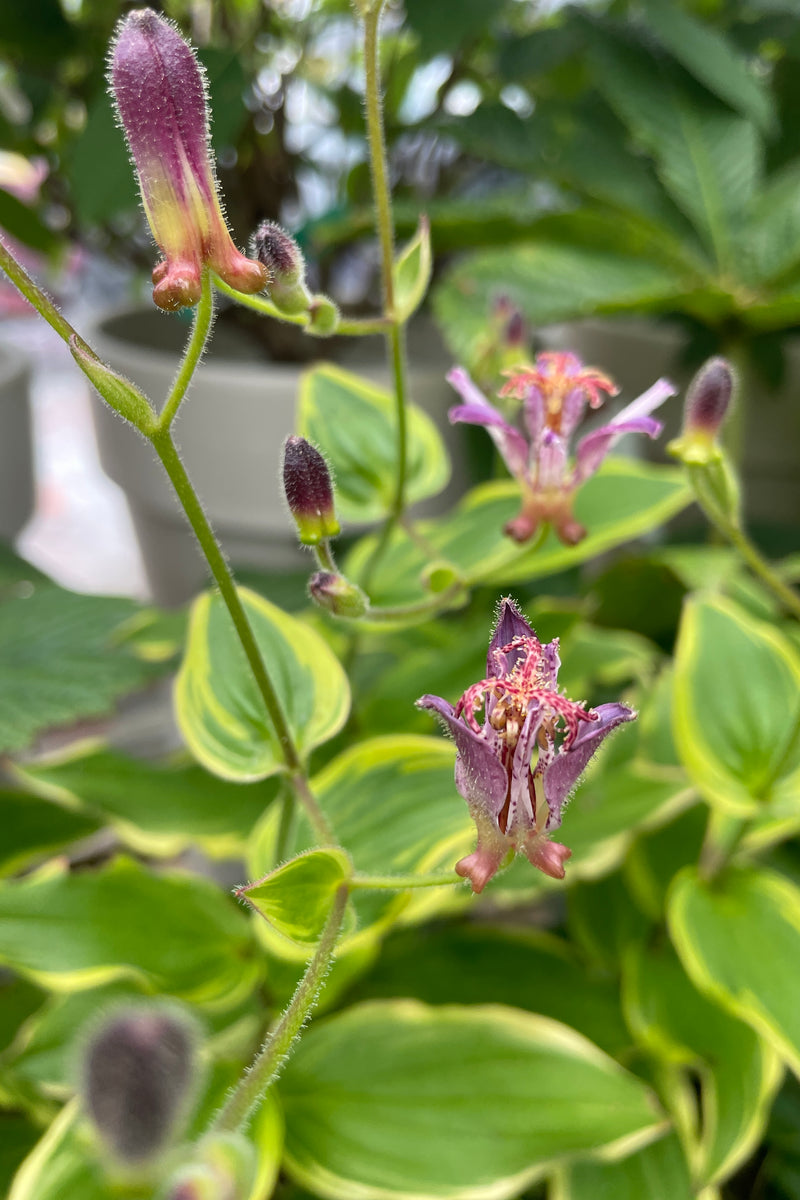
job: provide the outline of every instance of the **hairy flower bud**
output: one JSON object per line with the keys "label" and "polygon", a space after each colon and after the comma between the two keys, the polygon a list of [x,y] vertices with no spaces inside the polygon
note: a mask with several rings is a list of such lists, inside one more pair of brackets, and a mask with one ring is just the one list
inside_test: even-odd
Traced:
{"label": "hairy flower bud", "polygon": [[292,434],[284,444],[283,471],[284,490],[289,507],[297,525],[301,544],[316,545],[327,538],[334,537],[340,532],[340,525],[336,517],[332,482],[328,466],[322,454],[303,437]]}
{"label": "hairy flower bud", "polygon": [[254,1146],[238,1133],[215,1133],[209,1135],[196,1149],[196,1161],[181,1168],[169,1182],[165,1192],[165,1200],[246,1200],[252,1190],[256,1167]]}
{"label": "hairy flower bud", "polygon": [[331,572],[321,571],[313,575],[309,582],[309,592],[313,600],[321,607],[339,617],[357,619],[367,614],[369,606],[368,598],[360,588],[342,576]]}
{"label": "hairy flower bud", "polygon": [[333,335],[338,328],[340,315],[337,305],[328,297],[322,294],[312,296],[309,308],[309,331],[319,337],[328,337]]}
{"label": "hairy flower bud", "polygon": [[688,464],[702,465],[719,459],[721,454],[717,439],[730,407],[735,381],[733,371],[728,361],[720,356],[708,360],[694,377],[687,392],[684,414],[684,422],[681,436],[670,443],[668,449],[671,454]]}
{"label": "hairy flower bud", "polygon": [[254,255],[265,268],[268,275],[268,287],[270,298],[277,308],[288,315],[308,312],[311,297],[305,283],[305,264],[302,253],[296,241],[279,224],[265,220],[258,228],[253,238],[252,247]]}
{"label": "hairy flower bud", "polygon": [[165,257],[153,271],[154,303],[168,311],[196,304],[200,296],[202,268],[206,264],[231,287],[245,293],[261,292],[267,281],[265,266],[244,256],[234,246],[222,212],[209,142],[209,118],[204,74],[196,57],[174,24],[148,8],[130,11],[118,24],[111,47],[109,79],[117,111],[137,172],[145,211],[155,240]]}
{"label": "hairy flower bud", "polygon": [[197,1034],[193,1023],[176,1008],[141,1004],[124,1007],[104,1019],[92,1031],[84,1044],[80,1072],[80,1088],[86,1109],[104,1143],[115,1158],[129,1165],[141,1164],[156,1157],[179,1132],[194,1094],[197,1081],[196,1058]]}

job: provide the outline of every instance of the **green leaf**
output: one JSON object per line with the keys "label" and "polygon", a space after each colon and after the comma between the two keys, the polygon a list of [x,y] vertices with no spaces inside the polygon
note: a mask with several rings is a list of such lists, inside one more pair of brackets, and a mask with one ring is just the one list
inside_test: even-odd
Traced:
{"label": "green leaf", "polygon": [[62,1200],[67,1196],[80,1200],[111,1200],[112,1194],[99,1164],[89,1153],[80,1129],[78,1102],[76,1098],[64,1107],[21,1165],[13,1181],[7,1200]]}
{"label": "green leaf", "polygon": [[440,0],[434,5],[422,0],[407,0],[406,9],[408,23],[419,36],[421,46],[427,58],[444,51],[450,53],[464,42],[477,36],[487,28],[496,10],[495,0]]}
{"label": "green leaf", "polygon": [[336,849],[320,849],[306,852],[288,861],[260,880],[238,890],[237,895],[244,899],[279,932],[300,946],[311,947],[317,943],[327,922],[335,896],[340,887],[348,881],[352,873],[352,868],[346,853]]}
{"label": "green leaf", "polygon": [[448,271],[433,293],[434,310],[454,355],[469,364],[476,340],[483,336],[493,296],[506,295],[533,326],[576,319],[600,312],[641,311],[661,306],[685,293],[695,277],[659,262],[611,251],[543,242],[519,242],[512,247],[485,251],[467,257]]}
{"label": "green leaf", "polygon": [[598,85],[641,147],[654,156],[660,178],[676,204],[705,236],[720,265],[732,267],[732,232],[736,221],[744,215],[757,189],[761,168],[761,145],[754,126],[702,93],[669,64],[651,52],[643,41],[626,40],[606,33],[595,23],[588,45]]}
{"label": "green leaf", "polygon": [[742,273],[757,283],[775,280],[797,266],[800,259],[800,161],[794,159],[768,180],[758,196],[752,215],[740,236],[743,255]]}
{"label": "green leaf", "polygon": [[102,815],[126,844],[143,853],[174,856],[190,843],[198,843],[213,857],[232,857],[242,852],[247,836],[276,794],[278,780],[248,785],[220,780],[192,763],[151,763],[129,758],[95,743],[82,743],[60,755],[15,768],[17,775],[43,796],[87,807],[91,813],[79,819],[86,821]]}
{"label": "green leaf", "polygon": [[354,1196],[495,1200],[517,1195],[552,1162],[567,1155],[601,1150],[622,1152],[658,1134],[658,1111],[647,1089],[574,1031],[549,1019],[499,1007],[431,1009],[410,1000],[362,1005],[315,1025],[300,1042],[281,1079],[279,1089],[286,1118],[286,1168],[293,1178],[316,1193],[349,1200]]}
{"label": "green leaf", "polygon": [[[312,790],[339,843],[351,858],[357,873],[361,875],[427,873],[450,867],[474,845],[474,830],[465,805],[453,783],[454,748],[443,738],[410,736],[379,737],[353,746],[333,760],[311,782]],[[409,893],[357,890],[351,902],[358,918],[359,933],[342,940],[345,948],[372,938],[376,928],[390,924],[409,903]],[[277,808],[268,812],[253,834],[248,863],[254,877],[275,861],[280,818]],[[300,814],[285,853],[296,854],[313,847],[316,840],[304,815]],[[427,888],[414,899],[412,911],[434,909],[455,890],[449,887]],[[278,953],[287,954],[286,945],[272,947]]]}
{"label": "green leaf", "polygon": [[568,926],[571,937],[582,950],[586,958],[601,967],[614,972],[632,947],[647,939],[651,923],[648,917],[636,907],[620,872],[595,881],[579,883],[571,887],[567,895],[568,913]]}
{"label": "green leaf", "polygon": [[690,983],[670,946],[632,952],[625,963],[623,996],[627,1020],[638,1041],[659,1058],[695,1072],[701,1084],[702,1124],[689,1149],[695,1177],[705,1186],[723,1182],[750,1157],[762,1139],[773,1100],[784,1076],[779,1057],[756,1033],[700,994]]}
{"label": "green leaf", "polygon": [[394,265],[394,310],[396,319],[403,323],[407,322],[424,300],[431,280],[433,266],[430,231],[430,223],[427,217],[422,215],[415,235],[398,256]]}
{"label": "green leaf", "polygon": [[[283,762],[279,742],[226,608],[220,596],[206,592],[192,606],[186,651],[176,683],[175,700],[177,721],[191,753],[212,773],[240,783],[262,779],[282,770]],[[239,594],[300,754],[305,755],[335,735],[346,721],[350,705],[349,684],[340,663],[321,636],[307,624],[287,614],[254,592],[240,587]]]}
{"label": "green leaf", "polygon": [[36,212],[29,206],[7,191],[0,189],[0,226],[5,234],[26,246],[45,254],[53,254],[59,246],[60,240],[42,221]]}
{"label": "green leaf", "polygon": [[727,600],[701,597],[686,601],[676,653],[673,725],[677,747],[688,773],[709,802],[732,814],[753,815],[763,804],[769,816],[797,815],[800,795],[800,657],[776,629],[753,618]]}
{"label": "green leaf", "polygon": [[548,1194],[550,1200],[694,1200],[696,1194],[692,1186],[689,1170],[679,1140],[674,1133],[618,1162],[608,1163],[579,1163],[558,1173],[553,1189]]}
{"label": "green leaf", "polygon": [[618,983],[604,974],[588,971],[571,945],[562,939],[539,931],[509,927],[449,923],[414,927],[395,932],[382,944],[380,957],[368,974],[356,986],[354,999],[414,998],[429,1004],[504,1004],[565,1022],[616,1058],[630,1048],[631,1039],[622,1017]]}
{"label": "green leaf", "polygon": [[0,794],[0,820],[3,830],[3,838],[0,844],[0,875],[12,874],[37,859],[43,858],[96,831],[101,824],[97,818],[58,804],[51,803],[21,791],[2,790]]}
{"label": "green leaf", "polygon": [[749,118],[764,132],[769,132],[775,125],[774,105],[768,89],[724,35],[667,0],[645,0],[645,15],[648,29],[654,32],[663,46],[700,82],[744,117]]}
{"label": "green leaf", "polygon": [[647,831],[638,837],[629,852],[624,867],[625,881],[640,907],[653,921],[660,921],[665,911],[668,891],[672,880],[680,869],[697,862],[705,839],[708,820],[708,807],[702,803],[697,803],[666,826],[654,832]]}
{"label": "green leaf", "polygon": [[771,1044],[796,1074],[800,1074],[800,1007],[796,1002],[800,987],[800,891],[786,879],[763,870],[733,869],[711,882],[703,880],[689,867],[678,876],[671,891],[668,916],[671,938],[688,975],[700,990],[753,1028]]}
{"label": "green leaf", "polygon": [[0,1192],[7,1196],[9,1187],[18,1167],[38,1140],[39,1130],[24,1117],[12,1112],[2,1112],[0,1116]]}
{"label": "green leaf", "polygon": [[197,877],[178,873],[155,875],[129,860],[119,859],[99,871],[70,874],[51,867],[21,881],[0,883],[0,961],[46,988],[65,993],[122,978],[139,981],[153,991],[165,991],[209,1006],[230,1007],[253,987],[259,969],[252,959],[249,924],[245,917],[217,887]]}
{"label": "green leaf", "polygon": [[72,593],[47,582],[28,579],[27,586],[9,591],[0,604],[0,676],[4,682],[0,699],[0,753],[24,748],[39,732],[80,719],[104,715],[112,710],[115,700],[152,680],[156,668],[141,662],[115,640],[118,627],[138,610],[133,601]]}
{"label": "green leaf", "polygon": [[[298,431],[320,448],[332,467],[336,484],[336,508],[343,521],[361,523],[379,521],[389,514],[393,500],[397,451],[396,404],[391,392],[338,367],[323,363],[304,373],[299,387]],[[437,429],[427,414],[414,405],[408,405],[408,456],[407,499],[412,503],[436,494],[446,486],[450,472],[447,454]]]}
{"label": "green leaf", "polygon": [[[491,482],[472,489],[450,516],[436,522],[418,522],[418,530],[443,559],[455,564],[468,584],[489,583],[493,588],[561,572],[660,525],[690,502],[689,490],[682,471],[613,457],[578,491],[575,504],[576,518],[587,525],[589,535],[575,547],[563,546],[551,531],[539,546],[521,547],[502,534],[505,523],[517,513],[521,501],[520,488],[514,481]],[[374,573],[370,586],[371,600],[376,604],[405,604],[423,599],[426,594],[419,578],[428,560],[420,546],[401,530],[394,533],[386,553]],[[347,574],[357,580],[371,555],[375,539],[369,536],[357,544],[347,560]]]}

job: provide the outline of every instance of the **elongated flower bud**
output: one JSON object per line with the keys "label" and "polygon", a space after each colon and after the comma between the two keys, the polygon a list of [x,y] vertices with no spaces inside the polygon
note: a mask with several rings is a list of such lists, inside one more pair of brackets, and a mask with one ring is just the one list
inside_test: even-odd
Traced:
{"label": "elongated flower bud", "polygon": [[200,296],[202,267],[208,265],[231,287],[248,294],[263,290],[267,280],[265,267],[241,254],[234,246],[222,212],[209,144],[209,118],[204,74],[191,48],[174,25],[148,8],[133,10],[119,22],[111,48],[109,80],[117,111],[136,169],[145,210],[155,240],[165,257],[153,272],[155,304],[169,310],[196,304]]}
{"label": "elongated flower bud", "polygon": [[338,617],[356,619],[365,615],[369,607],[368,598],[360,588],[342,576],[331,572],[321,571],[314,574],[309,581],[309,592],[313,600],[321,607]]}
{"label": "elongated flower bud", "polygon": [[156,1157],[179,1132],[195,1090],[197,1036],[193,1023],[176,1009],[143,1004],[124,1008],[101,1022],[88,1038],[82,1058],[80,1086],[86,1109],[107,1148],[116,1159],[131,1165],[141,1164]]}
{"label": "elongated flower bud", "polygon": [[730,407],[735,382],[733,371],[728,361],[720,356],[708,360],[694,377],[688,389],[684,412],[684,422],[681,436],[669,444],[668,451],[688,464],[704,464],[720,458],[720,454],[717,439]]}
{"label": "elongated flower bud", "polygon": [[300,248],[288,232],[275,222],[264,221],[253,236],[252,249],[254,255],[267,271],[269,296],[278,309],[287,314],[307,313],[311,298],[305,283],[305,263]]}
{"label": "elongated flower bud", "polygon": [[335,512],[333,489],[330,473],[324,457],[303,437],[292,435],[286,441],[284,447],[283,474],[284,490],[289,507],[297,525],[301,544],[316,545],[327,538],[334,537],[341,531]]}

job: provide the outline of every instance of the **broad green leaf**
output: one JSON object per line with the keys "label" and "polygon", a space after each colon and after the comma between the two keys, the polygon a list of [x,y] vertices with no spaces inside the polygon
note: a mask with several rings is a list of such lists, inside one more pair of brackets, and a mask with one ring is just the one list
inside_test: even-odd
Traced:
{"label": "broad green leaf", "polygon": [[774,280],[798,265],[800,257],[800,162],[795,159],[781,168],[779,172],[770,177],[758,196],[751,217],[742,233],[743,273],[757,283]]}
{"label": "broad green leaf", "polygon": [[[426,873],[453,867],[457,859],[474,847],[474,830],[465,804],[456,791],[453,779],[454,747],[444,738],[409,736],[378,737],[351,747],[328,764],[310,783],[340,845],[351,858],[357,873],[364,875]],[[409,893],[358,890],[352,900],[359,926],[355,944],[365,941],[376,924],[389,924],[409,902]],[[275,860],[280,816],[276,809],[268,812],[253,834],[248,861],[250,873],[257,877]],[[284,853],[297,854],[314,846],[316,840],[303,814]],[[414,905],[436,907],[456,889],[450,887],[424,889],[415,899]],[[288,953],[287,945],[273,947],[277,953]],[[344,938],[343,947],[353,944],[353,938]]]}
{"label": "broad green leaf", "polygon": [[421,45],[427,57],[444,51],[451,53],[462,42],[474,38],[487,28],[496,10],[495,0],[440,0],[434,6],[424,0],[407,0],[406,9],[408,23],[419,36]]}
{"label": "broad green leaf", "polygon": [[[332,467],[335,479],[337,512],[344,522],[372,522],[380,520],[389,513],[394,496],[394,478],[397,454],[396,403],[390,392],[337,366],[324,363],[305,372],[299,386],[298,431],[320,448]],[[437,494],[447,485],[450,472],[449,461],[440,434],[428,415],[414,405],[407,405],[407,452],[408,456],[407,497],[410,504]]]}
{"label": "broad green leaf", "polygon": [[[192,606],[187,646],[175,689],[176,716],[182,733],[193,755],[212,773],[237,782],[259,781],[282,770],[283,762],[279,742],[224,603],[218,595],[209,593],[200,596]],[[241,587],[238,592],[300,754],[305,755],[335,735],[346,721],[350,705],[349,684],[340,663],[321,636],[304,622],[287,614],[251,590]]]}
{"label": "broad green leaf", "polygon": [[565,1022],[616,1058],[630,1048],[631,1039],[622,1016],[618,984],[606,975],[586,969],[571,945],[562,939],[539,931],[509,927],[451,923],[419,926],[394,932],[382,945],[380,956],[368,974],[357,984],[352,999],[414,998],[429,1004],[505,1004]]}
{"label": "broad green leaf", "polygon": [[576,319],[593,313],[644,310],[660,306],[684,294],[696,281],[683,270],[633,255],[541,241],[516,243],[513,247],[484,251],[469,256],[450,269],[433,293],[435,311],[453,353],[464,362],[470,362],[476,340],[483,336],[493,294],[507,295],[533,326]]}
{"label": "broad green leaf", "polygon": [[8,1190],[17,1169],[39,1139],[40,1131],[23,1116],[12,1112],[2,1112],[0,1116],[0,1193],[8,1196]]}
{"label": "broad green leaf", "polygon": [[800,657],[776,629],[749,616],[726,599],[701,597],[687,600],[680,631],[675,666],[673,725],[678,750],[689,774],[708,801],[733,814],[752,815],[762,806],[769,816],[796,815],[800,799]]}
{"label": "broad green leaf", "polygon": [[0,875],[7,875],[72,843],[88,836],[99,828],[101,822],[96,817],[76,811],[72,808],[46,801],[22,791],[2,790],[0,794],[0,820],[3,830],[2,842],[0,842]]}
{"label": "broad green leaf", "polygon": [[676,1134],[671,1134],[618,1162],[607,1163],[585,1162],[559,1171],[547,1200],[695,1200],[696,1194],[691,1181],[689,1169]]}
{"label": "broad green leaf", "polygon": [[426,216],[421,216],[416,234],[400,253],[394,265],[394,305],[396,318],[405,324],[424,301],[429,286],[433,267],[430,231],[430,224]]}
{"label": "broad green leaf", "polygon": [[655,921],[660,921],[664,914],[669,886],[680,869],[697,862],[705,839],[708,820],[708,807],[703,803],[696,803],[666,826],[653,832],[645,831],[638,837],[629,851],[624,866],[625,881],[640,907]]}
{"label": "broad green leaf", "polygon": [[155,668],[138,660],[128,649],[116,643],[117,629],[138,610],[130,600],[76,594],[32,577],[24,584],[9,590],[0,604],[0,677],[4,681],[0,698],[0,753],[22,749],[40,732],[85,718],[109,714],[118,698],[143,686],[154,677]]}
{"label": "broad green leaf", "polygon": [[[682,471],[619,459],[608,459],[601,470],[578,491],[575,504],[576,518],[587,525],[588,536],[575,547],[563,546],[551,531],[540,545],[521,548],[502,533],[504,525],[520,508],[520,489],[514,481],[490,482],[473,489],[450,515],[440,521],[418,522],[419,531],[441,557],[457,566],[468,584],[488,583],[495,587],[559,573],[658,526],[690,503],[690,495]],[[419,545],[402,531],[395,532],[370,584],[370,594],[374,604],[401,604],[422,600],[426,594],[419,579],[427,561]],[[375,542],[371,536],[358,543],[347,560],[347,574],[358,579],[372,553]]]}
{"label": "broad green leaf", "polygon": [[800,987],[800,891],[786,879],[760,869],[732,869],[710,882],[701,879],[695,870],[688,868],[677,877],[671,892],[668,915],[671,938],[688,975],[699,989],[752,1027],[774,1047],[796,1074],[800,1074],[800,1005],[796,1002]]}
{"label": "broad green leaf", "polygon": [[95,813],[109,822],[124,842],[143,853],[173,856],[190,843],[199,843],[206,852],[216,857],[232,857],[242,851],[251,829],[275,797],[277,780],[248,785],[220,780],[198,766],[181,763],[152,763],[126,757],[95,743],[83,743],[58,756],[16,768],[16,774],[42,795],[84,805],[93,819]]}
{"label": "broad green leaf", "polygon": [[694,1176],[705,1186],[724,1181],[749,1158],[763,1137],[772,1102],[784,1075],[778,1055],[756,1033],[700,994],[690,982],[669,945],[631,953],[625,964],[623,994],[626,1018],[638,1041],[659,1058],[696,1072],[701,1083],[702,1126],[688,1148]]}
{"label": "broad green leaf", "polygon": [[744,216],[758,185],[761,167],[761,148],[755,126],[706,95],[670,65],[651,52],[643,41],[629,42],[605,32],[595,24],[588,44],[597,84],[642,148],[653,155],[661,180],[675,202],[705,236],[721,267],[733,267],[733,225]]}
{"label": "broad green leaf", "polygon": [[576,883],[567,893],[567,921],[571,938],[582,950],[586,958],[602,968],[615,972],[631,947],[645,941],[649,933],[651,924],[649,917],[637,908],[620,871],[595,881]]}
{"label": "broad green leaf", "polygon": [[237,894],[248,903],[279,932],[303,947],[310,947],[316,944],[326,924],[337,891],[351,877],[352,869],[346,854],[336,849],[310,850],[291,859],[257,882],[240,889]]}
{"label": "broad green leaf", "polygon": [[286,1169],[293,1178],[316,1193],[348,1200],[357,1195],[383,1200],[398,1197],[496,1200],[517,1195],[551,1163],[568,1155],[587,1152],[624,1153],[656,1136],[660,1127],[657,1109],[647,1088],[574,1031],[549,1019],[495,1006],[483,1008],[430,1008],[410,1000],[360,1005],[315,1025],[300,1042],[280,1081],[279,1090],[286,1118]]}
{"label": "broad green leaf", "polygon": [[727,38],[708,24],[696,19],[669,0],[645,0],[645,13],[648,29],[654,32],[661,43],[696,79],[743,116],[749,118],[764,132],[769,132],[776,121],[771,93]]}
{"label": "broad green leaf", "polygon": [[248,920],[222,891],[202,878],[179,873],[155,875],[130,860],[119,859],[102,869],[71,874],[51,867],[23,880],[0,884],[0,961],[42,986],[60,992],[79,990],[124,977],[141,983],[151,991],[165,991],[213,1007],[230,1007],[253,987],[259,969],[254,961]]}

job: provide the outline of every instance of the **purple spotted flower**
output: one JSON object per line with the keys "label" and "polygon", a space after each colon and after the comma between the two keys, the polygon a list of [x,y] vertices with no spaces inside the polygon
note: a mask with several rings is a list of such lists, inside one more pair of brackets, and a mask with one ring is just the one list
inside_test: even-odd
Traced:
{"label": "purple spotted flower", "polygon": [[573,498],[579,486],[595,473],[618,438],[628,432],[641,432],[655,438],[663,426],[649,414],[676,391],[672,384],[662,378],[613,418],[611,422],[585,435],[578,444],[573,466],[569,465],[570,440],[588,405],[594,409],[602,403],[602,392],[613,395],[619,390],[609,378],[592,367],[585,367],[575,354],[547,352],[538,355],[534,365],[506,373],[510,378],[499,394],[522,401],[522,413],[527,436],[514,426],[485,397],[463,368],[454,368],[447,377],[464,402],[449,411],[450,422],[476,424],[486,427],[511,474],[519,481],[523,494],[521,511],[505,526],[505,532],[518,543],[528,541],[545,521],[551,525],[562,543],[576,545],[587,532],[573,515]]}
{"label": "purple spotted flower", "polygon": [[221,207],[209,144],[209,119],[204,76],[192,50],[174,25],[148,7],[129,12],[118,24],[110,54],[110,86],[137,173],[145,211],[155,240],[164,256],[153,272],[155,304],[167,310],[193,305],[200,299],[202,266],[207,265],[230,286],[246,294],[261,291],[269,280],[267,270],[260,262],[247,258],[234,247]]}
{"label": "purple spotted flower", "polygon": [[[542,644],[509,598],[503,600],[487,654],[487,677],[469,687],[454,707],[440,696],[424,695],[416,704],[437,714],[452,735],[457,749],[454,783],[469,807],[478,835],[476,851],[456,863],[455,872],[470,880],[474,892],[481,892],[511,852],[523,852],[532,864],[553,878],[563,878],[570,849],[550,840],[550,834],[561,825],[563,806],[607,734],[623,723],[635,719],[636,713],[622,703],[607,703],[590,710],[558,693],[557,680],[559,668],[558,640]],[[482,709],[482,724],[476,719]]]}

